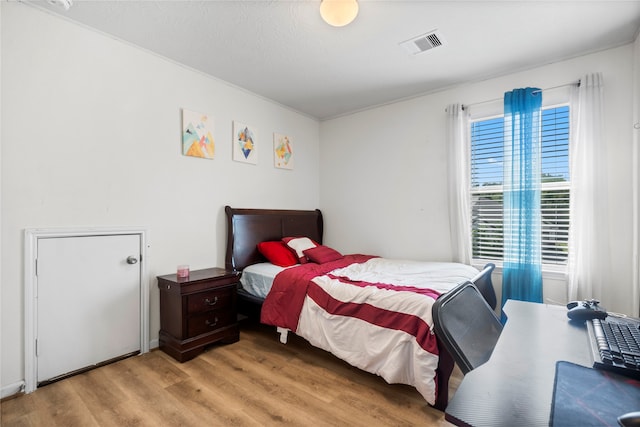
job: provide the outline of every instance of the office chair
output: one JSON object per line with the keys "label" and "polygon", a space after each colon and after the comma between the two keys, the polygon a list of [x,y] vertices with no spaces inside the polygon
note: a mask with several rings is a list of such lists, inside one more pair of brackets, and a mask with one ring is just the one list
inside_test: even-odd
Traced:
{"label": "office chair", "polygon": [[450,291],[440,296],[433,305],[432,312],[436,337],[451,355],[462,371],[465,374],[486,362],[490,357],[502,330],[501,323],[480,292],[472,282],[468,281],[458,285]]}

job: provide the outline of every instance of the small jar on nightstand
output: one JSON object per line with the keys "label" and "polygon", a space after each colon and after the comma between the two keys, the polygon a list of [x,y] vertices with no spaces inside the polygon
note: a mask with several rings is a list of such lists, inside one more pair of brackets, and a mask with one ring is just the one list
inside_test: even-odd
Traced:
{"label": "small jar on nightstand", "polygon": [[178,277],[177,273],[157,277],[160,294],[160,321],[159,348],[182,363],[189,360],[201,353],[206,346],[219,341],[230,343],[239,341],[239,329],[237,317],[237,290],[239,279],[238,273],[219,268],[190,271],[189,277]]}

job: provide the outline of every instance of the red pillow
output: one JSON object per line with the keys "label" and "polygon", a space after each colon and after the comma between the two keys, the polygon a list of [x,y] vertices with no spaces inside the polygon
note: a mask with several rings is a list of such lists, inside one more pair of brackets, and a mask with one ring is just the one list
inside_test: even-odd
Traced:
{"label": "red pillow", "polygon": [[256,244],[258,251],[270,262],[275,265],[283,267],[287,267],[295,265],[298,263],[297,259],[286,245],[280,241],[267,241]]}
{"label": "red pillow", "polygon": [[303,264],[309,261],[302,251],[318,246],[318,243],[307,237],[286,237],[281,240],[286,244],[286,245],[294,254],[302,265]]}
{"label": "red pillow", "polygon": [[318,264],[322,264],[327,262],[334,261],[338,260],[343,258],[343,255],[337,251],[329,247],[321,245],[302,251],[308,257],[310,261]]}

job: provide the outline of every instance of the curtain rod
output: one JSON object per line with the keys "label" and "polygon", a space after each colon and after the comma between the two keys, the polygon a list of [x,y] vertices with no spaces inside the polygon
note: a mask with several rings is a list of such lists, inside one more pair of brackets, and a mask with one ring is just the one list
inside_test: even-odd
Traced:
{"label": "curtain rod", "polygon": [[[546,88],[540,89],[532,92],[535,93],[543,92],[560,88],[568,86],[574,86],[572,85],[580,86],[581,81],[579,79],[578,81]],[[504,99],[502,98],[498,98],[490,100],[477,102],[478,103],[468,104],[463,104],[462,109],[463,107],[463,110],[472,106],[475,106],[493,102],[501,101]]]}

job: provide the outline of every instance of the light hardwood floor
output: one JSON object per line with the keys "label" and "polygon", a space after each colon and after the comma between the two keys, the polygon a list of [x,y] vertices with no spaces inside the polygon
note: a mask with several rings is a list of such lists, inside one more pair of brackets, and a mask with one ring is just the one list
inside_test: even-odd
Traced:
{"label": "light hardwood floor", "polygon": [[[246,426],[290,425],[295,426],[450,426],[441,412],[429,407],[417,391],[409,386],[387,384],[382,378],[356,369],[321,350],[314,348],[301,338],[290,335],[288,344],[280,345],[275,329],[253,324],[242,326],[240,342],[228,345],[214,345],[207,351],[189,362],[179,363],[161,351],[153,351],[147,354],[130,358],[42,387],[30,394],[4,400],[1,405],[1,426]],[[463,376],[456,367],[450,384],[453,392]]]}

